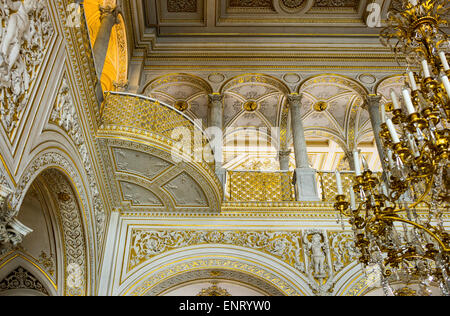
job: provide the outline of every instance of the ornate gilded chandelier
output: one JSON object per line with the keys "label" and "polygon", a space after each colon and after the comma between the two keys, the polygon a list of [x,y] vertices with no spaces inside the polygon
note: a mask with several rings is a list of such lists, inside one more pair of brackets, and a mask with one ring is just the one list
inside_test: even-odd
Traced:
{"label": "ornate gilded chandelier", "polygon": [[339,173],[337,173],[338,193],[335,208],[349,219],[355,234],[355,243],[360,253],[360,260],[365,268],[378,267],[381,285],[386,295],[432,295],[432,288],[440,288],[442,295],[450,296],[450,234],[444,229],[443,216],[448,215],[450,202],[449,130],[450,116],[450,69],[447,59],[449,48],[448,36],[439,28],[447,24],[445,18],[449,8],[449,0],[435,0],[411,1],[401,0],[402,9],[389,12],[387,26],[381,33],[381,40],[383,44],[392,48],[396,54],[406,55],[408,84],[403,89],[401,98],[391,91],[392,102],[381,108],[382,122],[380,137],[384,144],[387,169],[381,180],[374,175],[358,152],[354,153],[356,175],[351,189],[349,203],[343,190]]}

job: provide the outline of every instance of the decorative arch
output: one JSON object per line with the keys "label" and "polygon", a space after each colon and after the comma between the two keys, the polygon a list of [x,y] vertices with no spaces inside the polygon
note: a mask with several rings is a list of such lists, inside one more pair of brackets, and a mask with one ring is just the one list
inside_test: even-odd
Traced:
{"label": "decorative arch", "polygon": [[[365,99],[369,92],[365,87],[355,80],[344,75],[332,74],[321,74],[305,79],[299,86],[297,92],[304,95],[303,104],[303,111],[305,130],[312,128],[322,131],[326,131],[331,135],[335,135],[342,140],[344,140],[345,145],[343,148],[353,149],[358,136],[357,126],[363,126],[368,119],[367,111],[363,111],[362,106]],[[289,120],[285,119],[281,128],[282,132],[284,129],[288,134],[289,126]],[[287,143],[280,145],[287,148]],[[290,137],[286,137],[287,142]],[[338,144],[342,144],[341,140]]]}
{"label": "decorative arch", "polygon": [[37,264],[21,253],[9,256],[1,263],[0,261],[0,296],[53,296],[57,295],[57,286],[54,282]]}
{"label": "decorative arch", "polygon": [[279,147],[279,135],[276,129],[264,127],[262,128],[250,128],[242,127],[240,128],[227,128],[223,136],[224,152],[224,167],[228,170],[263,170],[268,171],[275,170],[279,170],[279,164],[277,160],[277,155]]}
{"label": "decorative arch", "polygon": [[307,296],[312,294],[305,277],[297,270],[273,256],[251,249],[235,246],[215,245],[208,245],[187,247],[168,252],[156,257],[134,272],[123,282],[118,294],[122,296],[134,296],[157,295],[169,287],[174,287],[188,279],[193,280],[189,276],[198,271],[220,271],[225,271],[246,277],[246,281],[251,283],[250,285],[264,292],[276,293],[287,296]]}
{"label": "decorative arch", "polygon": [[[253,124],[265,125],[270,124],[271,127],[279,127],[284,112],[286,97],[290,92],[289,88],[284,82],[277,78],[266,74],[250,73],[233,77],[225,82],[220,89],[220,93],[224,95],[224,126],[236,126],[237,122],[239,128],[253,116]],[[249,111],[247,105],[251,102],[255,104],[253,111]],[[237,121],[244,118],[242,123]]]}
{"label": "decorative arch", "polygon": [[394,75],[386,77],[379,81],[375,87],[375,94],[382,96],[381,103],[384,104],[391,101],[391,97],[390,93],[391,89],[395,91],[398,96],[400,96],[402,88],[406,86],[407,79],[403,74]]}
{"label": "decorative arch", "polygon": [[181,73],[171,73],[154,79],[147,83],[142,90],[142,94],[172,106],[194,120],[201,120],[201,124],[205,129],[208,125],[209,97],[213,90],[209,83],[200,77],[191,74]]}
{"label": "decorative arch", "polygon": [[54,212],[57,219],[55,222],[60,233],[63,252],[63,267],[60,268],[62,284],[62,289],[57,292],[61,295],[76,296],[85,296],[93,293],[94,267],[95,263],[91,256],[94,252],[92,238],[93,227],[89,210],[92,209],[89,203],[87,192],[77,170],[66,156],[58,152],[46,150],[36,156],[29,165],[23,174],[11,201],[11,206],[19,213],[26,194],[36,180],[45,187],[55,208]]}

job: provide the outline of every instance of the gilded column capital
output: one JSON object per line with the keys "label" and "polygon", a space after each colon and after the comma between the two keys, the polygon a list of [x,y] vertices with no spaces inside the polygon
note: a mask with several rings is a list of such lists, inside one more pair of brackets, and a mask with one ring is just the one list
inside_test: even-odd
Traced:
{"label": "gilded column capital", "polygon": [[370,94],[366,96],[364,101],[363,108],[367,110],[371,107],[376,107],[377,109],[380,105],[382,97],[381,95],[371,94]]}
{"label": "gilded column capital", "polygon": [[113,83],[113,87],[118,91],[122,91],[122,92],[127,90],[129,85],[129,84],[128,80],[121,80],[119,81],[114,81]]}
{"label": "gilded column capital", "polygon": [[114,24],[118,24],[120,22],[118,18],[119,12],[118,7],[116,6],[111,6],[109,5],[105,6],[99,5],[100,19],[100,21],[102,21],[107,17],[108,17],[112,16],[114,19]]}
{"label": "gilded column capital", "polygon": [[224,95],[219,93],[211,93],[213,94],[209,94],[209,101],[210,103],[221,102],[223,101]]}
{"label": "gilded column capital", "polygon": [[288,106],[291,107],[300,107],[303,98],[303,94],[293,93],[292,93],[287,96]]}
{"label": "gilded column capital", "polygon": [[280,159],[284,158],[289,157],[292,151],[289,149],[287,150],[282,150],[278,151],[278,155],[279,159]]}

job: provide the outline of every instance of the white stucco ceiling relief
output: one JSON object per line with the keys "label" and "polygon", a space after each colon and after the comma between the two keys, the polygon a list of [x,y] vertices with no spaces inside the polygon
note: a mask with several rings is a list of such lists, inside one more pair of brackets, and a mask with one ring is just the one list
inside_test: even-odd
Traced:
{"label": "white stucco ceiling relief", "polygon": [[161,147],[161,144],[152,143],[149,139],[145,140],[120,140],[116,137],[106,138],[100,140],[102,151],[102,158],[107,170],[107,176],[115,207],[124,211],[135,213],[150,212],[219,212],[221,199],[220,191],[210,172],[207,172],[194,162],[174,160],[171,152]]}
{"label": "white stucco ceiling relief", "polygon": [[[172,106],[177,109],[182,111],[188,116],[193,119],[198,119],[202,121],[203,126],[207,127],[208,119],[208,94],[212,92],[212,88],[206,81],[199,77],[194,75],[181,73],[175,73],[158,77],[149,82],[142,90],[142,94],[160,101]],[[214,80],[218,80],[221,78],[216,75],[211,78]]]}

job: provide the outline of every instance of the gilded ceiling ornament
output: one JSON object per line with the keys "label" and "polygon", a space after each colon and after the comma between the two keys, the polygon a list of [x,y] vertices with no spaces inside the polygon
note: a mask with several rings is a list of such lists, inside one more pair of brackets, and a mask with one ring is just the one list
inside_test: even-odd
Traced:
{"label": "gilded ceiling ornament", "polygon": [[47,44],[53,32],[53,28],[48,13],[45,1],[31,0],[20,1],[0,0],[0,24],[1,28],[0,37],[0,117],[3,125],[10,136],[16,128],[20,119],[21,114],[27,103],[29,98],[28,92],[35,78],[47,48]]}
{"label": "gilded ceiling ornament", "polygon": [[318,112],[324,112],[328,107],[328,103],[324,101],[320,101],[314,104],[314,110]]}
{"label": "gilded ceiling ornament", "polygon": [[179,100],[174,103],[174,108],[182,112],[186,111],[189,107],[188,101],[187,103],[185,100]]}
{"label": "gilded ceiling ornament", "polygon": [[22,267],[18,267],[0,282],[0,292],[4,291],[15,290],[23,290],[25,289],[38,291],[48,296],[49,294],[47,290],[41,282],[28,271]]}
{"label": "gilded ceiling ornament", "polygon": [[230,7],[243,7],[262,8],[271,8],[273,7],[272,0],[230,0]]}
{"label": "gilded ceiling ornament", "polygon": [[243,106],[244,110],[248,112],[252,112],[256,111],[258,107],[258,103],[254,101],[248,101],[243,104]]}
{"label": "gilded ceiling ornament", "polygon": [[316,0],[314,6],[317,7],[353,7],[357,6],[359,1],[353,0]]}
{"label": "gilded ceiling ornament", "polygon": [[130,271],[152,257],[170,250],[185,247],[202,244],[227,244],[246,247],[259,250],[273,255],[299,269],[303,269],[301,241],[301,232],[255,232],[233,231],[165,231],[143,230],[133,230],[131,238],[131,248],[128,267],[128,271]]}
{"label": "gilded ceiling ornament", "polygon": [[290,9],[295,9],[301,7],[305,2],[305,0],[280,0],[282,4],[286,7]]}
{"label": "gilded ceiling ornament", "polygon": [[195,296],[209,296],[211,297],[218,296],[216,297],[232,296],[227,290],[220,287],[214,284],[207,288],[203,289]]}
{"label": "gilded ceiling ornament", "polygon": [[395,291],[395,295],[398,296],[410,297],[413,296],[418,296],[418,295],[417,291],[414,290],[407,286],[404,287],[399,289]]}
{"label": "gilded ceiling ornament", "polygon": [[172,12],[177,13],[181,12],[182,13],[193,13],[197,12],[197,0],[167,0],[167,8],[168,12]]}
{"label": "gilded ceiling ornament", "polygon": [[55,277],[56,270],[55,259],[53,254],[48,255],[46,252],[42,251],[38,259],[43,268],[53,277]]}

